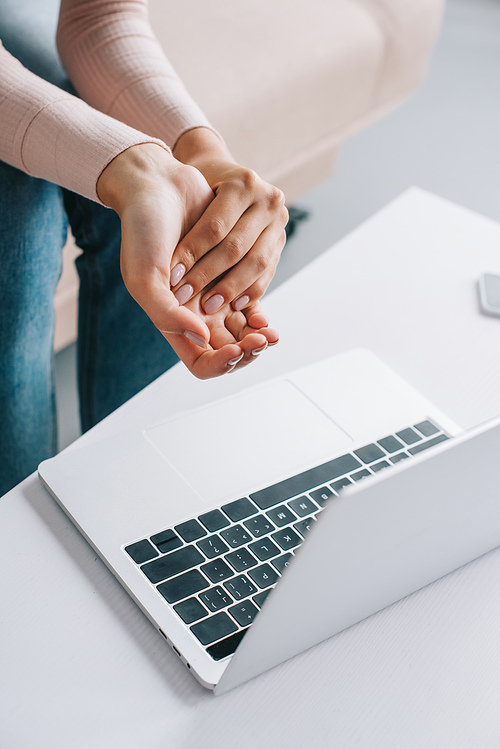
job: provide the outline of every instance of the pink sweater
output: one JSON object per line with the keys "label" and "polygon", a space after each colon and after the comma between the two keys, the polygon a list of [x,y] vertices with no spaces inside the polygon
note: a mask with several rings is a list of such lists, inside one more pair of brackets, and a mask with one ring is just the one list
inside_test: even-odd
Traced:
{"label": "pink sweater", "polygon": [[173,147],[181,134],[194,127],[211,127],[204,115],[187,93],[152,32],[147,18],[147,0],[61,0],[61,6],[57,42],[62,63],[81,99],[72,96],[29,72],[0,45],[0,159],[31,175],[50,181],[97,201],[96,183],[102,171],[115,156],[130,146],[146,142],[155,142]]}

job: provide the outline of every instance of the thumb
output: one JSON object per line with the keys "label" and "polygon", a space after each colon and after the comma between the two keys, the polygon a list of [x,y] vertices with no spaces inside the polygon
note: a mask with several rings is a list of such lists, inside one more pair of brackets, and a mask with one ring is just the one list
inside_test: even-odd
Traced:
{"label": "thumb", "polygon": [[183,335],[204,349],[210,341],[210,332],[207,326],[195,312],[179,304],[171,290],[161,283],[153,283],[133,290],[132,295],[149,317],[157,329],[164,335]]}

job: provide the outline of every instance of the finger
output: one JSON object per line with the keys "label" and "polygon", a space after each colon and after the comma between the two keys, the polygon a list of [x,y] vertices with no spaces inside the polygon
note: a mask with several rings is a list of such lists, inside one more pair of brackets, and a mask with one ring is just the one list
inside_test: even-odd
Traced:
{"label": "finger", "polygon": [[163,334],[186,367],[193,375],[200,379],[208,379],[223,375],[232,370],[242,359],[244,353],[231,335],[231,342],[216,349],[209,345],[203,350],[184,336]]}
{"label": "finger", "polygon": [[279,335],[276,330],[269,328],[265,328],[259,331],[255,331],[262,337],[260,339],[252,338],[246,336],[239,344],[246,350],[244,355],[234,368],[236,370],[247,366],[253,362],[257,361],[260,356],[271,346],[276,345],[279,341]]}
{"label": "finger", "polygon": [[268,343],[266,336],[259,332],[253,332],[246,335],[239,341],[239,345],[243,352],[243,356],[236,366],[236,369],[241,369],[256,361],[259,355],[267,349]]}
{"label": "finger", "polygon": [[159,331],[165,334],[183,336],[196,344],[198,348],[206,348],[210,339],[210,330],[200,317],[193,311],[179,304],[170,290],[158,280],[152,282],[150,279],[141,282],[137,277],[133,282],[126,284],[129,292],[150,318]]}
{"label": "finger", "polygon": [[249,306],[260,298],[265,292],[275,273],[285,242],[283,229],[278,222],[273,222],[261,234],[251,249],[240,261],[236,266],[226,272],[202,298],[202,305],[205,311],[211,314],[217,309],[216,304],[232,303],[233,308],[239,311]]}
{"label": "finger", "polygon": [[269,318],[264,313],[260,302],[256,302],[248,308],[243,310],[246,320],[248,328],[252,329],[265,335],[269,346],[275,346],[279,341],[279,334],[277,330],[273,328],[269,328]]}
{"label": "finger", "polygon": [[240,218],[251,205],[247,196],[236,190],[230,190],[224,185],[193,227],[180,241],[173,254],[171,265],[174,277],[172,286],[176,286],[180,282],[182,269],[176,272],[176,268],[180,265],[184,268],[184,275],[208,252],[219,245],[229,234]]}
{"label": "finger", "polygon": [[260,301],[256,301],[248,307],[242,310],[243,313],[246,319],[247,325],[251,328],[258,330],[269,326],[269,319],[263,311]]}
{"label": "finger", "polygon": [[[256,208],[250,208],[240,217],[224,239],[216,246],[199,259],[189,271],[184,263],[177,264],[172,268],[171,281],[175,294],[181,305],[208,286],[216,279],[238,264],[247,253],[252,251],[265,226],[263,221],[268,219],[267,214],[264,218],[261,211]],[[205,311],[211,314],[219,309],[225,301],[221,295],[211,294],[209,298],[214,297]],[[247,285],[255,279],[251,279],[245,283]]]}
{"label": "finger", "polygon": [[279,332],[273,328],[266,327],[256,331],[265,336],[269,347],[276,345],[279,341]]}
{"label": "finger", "polygon": [[[226,327],[235,340],[238,340],[246,354],[252,354],[265,345],[275,345],[279,340],[279,332],[273,328],[269,328],[267,325],[259,329],[254,329],[248,325],[244,317],[239,313],[235,313],[226,319]],[[245,340],[245,346],[242,345]]]}

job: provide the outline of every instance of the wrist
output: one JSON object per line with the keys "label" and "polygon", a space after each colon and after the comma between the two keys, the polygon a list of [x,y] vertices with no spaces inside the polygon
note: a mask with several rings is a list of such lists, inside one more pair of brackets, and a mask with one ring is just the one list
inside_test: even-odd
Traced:
{"label": "wrist", "polygon": [[173,149],[173,153],[176,159],[185,164],[196,167],[206,177],[209,182],[208,175],[220,164],[236,163],[228,147],[219,135],[214,131],[204,127],[198,127],[185,132],[178,140]]}
{"label": "wrist", "polygon": [[96,188],[99,199],[107,206],[113,209],[119,214],[125,205],[130,203],[130,199],[148,191],[152,183],[173,169],[180,166],[178,162],[168,150],[155,143],[144,143],[132,146],[119,154],[105,167],[98,179]]}

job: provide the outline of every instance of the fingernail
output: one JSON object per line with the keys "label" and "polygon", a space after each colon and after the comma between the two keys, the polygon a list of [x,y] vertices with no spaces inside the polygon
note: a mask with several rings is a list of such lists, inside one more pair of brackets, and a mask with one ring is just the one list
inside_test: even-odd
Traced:
{"label": "fingernail", "polygon": [[193,295],[194,291],[193,287],[189,284],[185,284],[179,288],[175,294],[175,296],[179,304],[179,305],[183,305]]}
{"label": "fingernail", "polygon": [[267,341],[266,344],[261,347],[257,349],[252,350],[251,355],[253,356],[257,356],[261,354],[268,346]]}
{"label": "fingernail", "polygon": [[244,295],[240,297],[233,303],[233,308],[237,311],[239,311],[249,304],[250,298],[248,295]]}
{"label": "fingernail", "polygon": [[200,335],[192,331],[184,331],[184,336],[202,348],[206,348],[207,344],[204,338]]}
{"label": "fingernail", "polygon": [[174,287],[178,284],[184,275],[186,271],[186,267],[181,263],[179,263],[172,269],[171,274],[171,286]]}
{"label": "fingernail", "polygon": [[243,352],[239,355],[239,356],[232,359],[227,362],[227,366],[234,366],[239,362],[240,362],[244,355]]}
{"label": "fingernail", "polygon": [[215,294],[205,301],[203,304],[204,309],[206,313],[211,314],[217,311],[221,307],[224,302],[224,297],[219,294]]}

